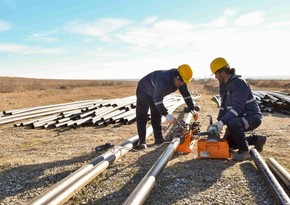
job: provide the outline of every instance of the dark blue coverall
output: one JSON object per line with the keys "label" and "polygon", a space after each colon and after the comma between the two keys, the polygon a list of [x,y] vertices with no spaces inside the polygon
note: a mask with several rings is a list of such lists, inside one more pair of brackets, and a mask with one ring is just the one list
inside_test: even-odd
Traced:
{"label": "dark blue coverall", "polygon": [[261,124],[262,120],[262,115],[258,104],[254,98],[250,85],[242,78],[238,75],[232,75],[227,83],[220,86],[221,105],[217,119],[222,121],[227,127],[224,138],[228,140],[230,148],[237,148],[241,151],[248,151],[248,145],[255,145],[255,137],[246,137],[245,132],[256,129]]}
{"label": "dark blue coverall", "polygon": [[146,126],[148,118],[148,112],[150,107],[151,115],[151,122],[155,139],[162,138],[161,121],[161,116],[167,116],[168,112],[163,103],[163,98],[167,95],[174,92],[178,89],[184,99],[186,104],[190,110],[194,110],[194,102],[191,96],[185,83],[181,86],[179,88],[175,86],[174,81],[174,76],[178,75],[178,70],[174,68],[169,70],[160,70],[152,72],[142,78],[138,83],[136,93],[137,99],[136,108],[137,130],[138,130],[139,140],[140,144],[146,144]]}

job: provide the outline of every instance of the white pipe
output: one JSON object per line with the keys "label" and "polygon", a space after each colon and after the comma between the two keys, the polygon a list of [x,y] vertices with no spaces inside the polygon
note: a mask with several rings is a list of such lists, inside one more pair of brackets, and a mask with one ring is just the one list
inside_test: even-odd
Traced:
{"label": "white pipe", "polygon": [[[123,143],[119,146],[118,146],[113,149],[114,153],[110,150],[103,154],[107,156],[103,160],[99,162],[94,166],[86,165],[87,168],[80,168],[86,170],[85,172],[77,171],[79,174],[73,174],[72,178],[70,174],[67,178],[63,179],[64,183],[59,183],[54,187],[43,194],[28,204],[34,205],[51,204],[55,205],[62,204],[70,198],[73,194],[79,190],[97,176],[116,160],[128,152],[132,149],[134,144],[138,141],[139,137],[137,134]],[[175,107],[172,107],[169,113],[171,113],[184,102],[181,100],[176,103]],[[146,129],[146,138],[153,132],[152,126],[151,126]],[[162,122],[164,122],[166,118],[162,117]],[[69,183],[66,182],[68,179]]]}

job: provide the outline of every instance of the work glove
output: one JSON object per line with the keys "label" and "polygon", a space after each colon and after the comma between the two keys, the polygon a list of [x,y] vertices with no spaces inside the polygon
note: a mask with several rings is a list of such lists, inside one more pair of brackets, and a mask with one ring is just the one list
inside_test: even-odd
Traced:
{"label": "work glove", "polygon": [[194,110],[198,112],[201,110],[201,106],[194,106]]}
{"label": "work glove", "polygon": [[169,114],[168,113],[165,117],[166,119],[169,123],[176,124],[176,118],[173,116]]}
{"label": "work glove", "polygon": [[219,121],[215,123],[210,126],[208,130],[210,132],[213,134],[220,134],[221,131],[223,126],[224,125],[222,121]]}
{"label": "work glove", "polygon": [[197,121],[199,116],[199,113],[198,113],[201,109],[201,107],[199,106],[194,106],[194,108],[195,109],[191,110],[191,112],[193,115],[194,120]]}
{"label": "work glove", "polygon": [[199,113],[197,111],[193,110],[191,112],[193,115],[194,120],[197,121],[199,116]]}

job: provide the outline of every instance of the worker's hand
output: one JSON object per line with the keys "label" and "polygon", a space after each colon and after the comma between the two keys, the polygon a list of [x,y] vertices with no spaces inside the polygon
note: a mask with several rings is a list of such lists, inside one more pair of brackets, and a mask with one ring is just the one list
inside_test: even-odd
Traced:
{"label": "worker's hand", "polygon": [[197,111],[193,110],[191,112],[193,115],[194,120],[197,121],[199,116],[199,113]]}
{"label": "worker's hand", "polygon": [[169,123],[176,124],[176,118],[173,116],[169,114],[168,113],[165,117],[166,119]]}
{"label": "worker's hand", "polygon": [[198,113],[201,109],[201,107],[199,106],[194,106],[194,110],[191,111],[191,112],[193,115],[194,120],[197,121],[199,116],[199,113]]}
{"label": "worker's hand", "polygon": [[194,106],[194,110],[198,112],[201,110],[201,106]]}
{"label": "worker's hand", "polygon": [[208,130],[208,131],[212,132],[210,131],[214,131],[214,128],[216,130],[217,134],[220,134],[221,131],[223,126],[224,125],[222,121],[219,121],[215,123],[210,126]]}

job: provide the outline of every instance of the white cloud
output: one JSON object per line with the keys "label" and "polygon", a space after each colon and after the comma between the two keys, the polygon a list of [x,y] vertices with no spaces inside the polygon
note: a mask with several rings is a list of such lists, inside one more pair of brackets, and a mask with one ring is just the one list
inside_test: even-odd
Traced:
{"label": "white cloud", "polygon": [[[162,21],[157,22],[152,26],[155,28],[159,30],[163,30],[165,32],[169,31],[173,31],[176,30],[176,32],[182,32],[187,31],[193,28],[192,24],[183,21],[171,20],[164,20]],[[168,34],[170,33],[165,33]]]}
{"label": "white cloud", "polygon": [[58,48],[43,48],[30,46],[26,46],[14,44],[0,44],[0,52],[16,53],[28,55],[31,54],[58,54],[63,52],[63,50]]}
{"label": "white cloud", "polygon": [[215,19],[209,24],[207,25],[210,27],[224,27],[226,26],[228,21],[227,18],[223,17],[218,17],[220,18]]}
{"label": "white cloud", "polygon": [[172,47],[180,48],[194,43],[194,28],[191,24],[184,21],[172,20],[167,20],[157,21],[157,17],[151,17],[144,19],[141,24],[129,20],[123,19],[100,19],[94,22],[85,22],[81,21],[70,23],[68,27],[68,30],[73,33],[81,35],[84,35],[84,39],[87,39],[87,36],[96,37],[101,41],[124,45],[128,48],[129,47],[133,48],[135,51],[145,49],[162,49]]}
{"label": "white cloud", "polygon": [[7,23],[9,22],[1,21],[0,19],[0,33],[2,31],[9,30],[11,28],[11,24]]}
{"label": "white cloud", "polygon": [[143,23],[146,24],[151,24],[155,22],[156,22],[157,18],[156,16],[153,16],[149,17],[143,20]]}
{"label": "white cloud", "polygon": [[249,26],[256,25],[260,24],[264,22],[264,13],[259,11],[257,11],[247,14],[241,16],[235,21],[236,25],[241,26]]}
{"label": "white cloud", "polygon": [[[254,12],[241,16],[234,22],[237,13],[235,9],[228,8],[218,17],[206,24],[195,25],[189,22],[178,20],[161,20],[154,16],[149,17],[140,22],[136,22],[124,19],[100,19],[94,22],[76,21],[71,23],[67,26],[68,32],[82,36],[84,41],[74,46],[74,52],[70,57],[58,58],[48,58],[43,68],[36,77],[60,78],[103,79],[140,78],[151,71],[158,69],[169,69],[184,63],[190,64],[197,72],[197,77],[210,77],[209,63],[212,59],[219,56],[227,58],[231,65],[237,69],[237,73],[246,76],[270,75],[273,71],[267,71],[268,68],[279,68],[279,73],[287,74],[289,66],[287,59],[289,44],[289,21],[272,24],[267,26],[284,26],[284,30],[279,31],[272,29],[265,33],[265,27],[263,23],[263,31],[259,31],[261,27],[256,23],[262,23],[265,14],[261,12]],[[37,47],[9,44],[0,44],[0,52],[11,52],[23,54],[57,54],[64,51],[61,49],[46,49]],[[62,69],[63,75],[56,71],[54,76],[46,70],[52,70],[56,67]],[[242,25],[251,25],[254,21],[256,26],[248,30],[239,28]],[[35,39],[45,40],[45,35],[33,35]],[[82,51],[75,52],[80,44]],[[104,41],[95,43],[97,39]]]}
{"label": "white cloud", "polygon": [[129,53],[120,52],[107,50],[101,47],[99,47],[94,50],[90,51],[84,54],[86,54],[91,56],[102,57],[111,57],[109,58],[115,57],[113,58],[120,57],[124,57],[129,56]]}
{"label": "white cloud", "polygon": [[237,13],[236,9],[230,8],[226,8],[224,12],[223,11],[223,16],[229,17],[233,16]]}
{"label": "white cloud", "polygon": [[148,48],[153,49],[176,48],[183,47],[190,44],[194,43],[194,27],[190,24],[186,22],[182,21],[170,20],[165,20],[161,21],[157,21],[149,27],[136,26],[128,28],[123,32],[116,35],[122,42],[144,49]]}
{"label": "white cloud", "polygon": [[68,24],[67,26],[67,30],[72,33],[84,35],[89,36],[99,37],[100,39],[101,40],[106,42],[111,40],[109,36],[110,33],[115,32],[119,29],[123,28],[129,24],[130,24],[130,21],[125,19],[115,19],[107,18],[105,19],[100,19],[94,22],[75,21]]}
{"label": "white cloud", "polygon": [[236,14],[236,10],[231,8],[226,8],[222,15],[222,16],[219,17],[212,20],[213,21],[209,23],[204,25],[205,27],[214,28],[218,28],[227,26],[230,18],[231,17]]}
{"label": "white cloud", "polygon": [[[133,22],[124,26],[121,30],[115,30],[115,32],[106,32],[103,37],[107,35],[112,39],[119,43],[123,43],[127,49],[126,55],[120,55],[115,49],[112,53],[105,47],[90,54],[100,57],[117,57],[115,62],[108,62],[105,67],[109,69],[120,68],[125,72],[125,67],[131,75],[140,77],[148,72],[152,69],[162,68],[166,69],[182,63],[188,63],[194,66],[197,70],[197,76],[202,77],[210,75],[209,64],[212,59],[218,56],[222,56],[229,59],[235,67],[236,64],[240,74],[253,75],[259,76],[260,70],[251,69],[254,67],[259,67],[263,64],[261,55],[268,58],[279,51],[279,45],[288,38],[278,39],[270,34],[261,38],[264,32],[258,32],[259,28],[257,26],[254,30],[248,31],[242,31],[233,24],[230,24],[230,20],[237,12],[233,9],[226,9],[220,17],[211,22],[205,30],[204,25],[194,25],[185,21],[171,20],[160,20],[156,17],[151,17],[146,19],[140,24]],[[255,22],[261,22],[264,13],[254,12],[248,15],[244,15],[237,19],[239,23],[250,17],[261,20]],[[102,72],[102,77],[106,78],[110,72]],[[134,73],[131,71],[133,67],[138,67],[138,72]],[[272,51],[268,50],[264,45],[272,45]],[[143,53],[139,57],[132,51],[137,51]],[[131,59],[125,58],[127,55],[131,56]],[[274,62],[270,62],[274,67]],[[123,77],[121,75],[116,76]]]}
{"label": "white cloud", "polygon": [[39,34],[33,34],[27,37],[26,40],[30,41],[34,41],[47,42],[55,42],[59,41],[58,39],[50,37],[48,34],[43,34],[37,33]]}
{"label": "white cloud", "polygon": [[266,28],[274,28],[279,27],[284,28],[282,27],[287,28],[288,26],[288,29],[290,25],[290,21],[286,21],[282,22],[278,22],[272,23],[266,26]]}

